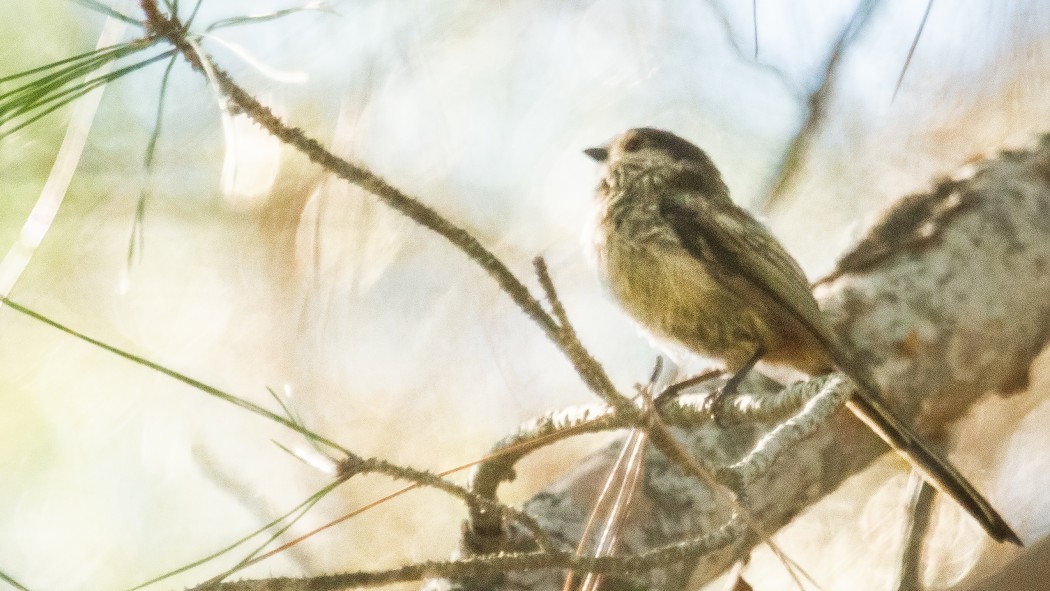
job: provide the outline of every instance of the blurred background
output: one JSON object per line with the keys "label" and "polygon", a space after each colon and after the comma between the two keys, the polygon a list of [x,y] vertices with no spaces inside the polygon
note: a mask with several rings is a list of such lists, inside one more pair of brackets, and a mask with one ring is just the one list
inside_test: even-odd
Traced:
{"label": "blurred background", "polygon": [[[668,128],[704,147],[720,167],[737,202],[760,213],[814,279],[824,272],[884,206],[983,153],[1021,144],[1050,123],[1050,5],[1039,0],[926,2],[912,0],[590,1],[347,0],[313,4],[271,0],[203,0],[194,30],[233,17],[306,6],[277,20],[213,30],[200,43],[239,82],[292,123],[468,228],[524,278],[531,275],[531,258],[543,254],[583,340],[623,388],[646,378],[656,355],[597,287],[579,247],[597,171],[581,151],[633,125]],[[496,439],[544,410],[593,401],[559,353],[486,276],[440,238],[407,222],[366,193],[336,181],[238,115],[223,115],[205,78],[178,60],[170,73],[153,165],[144,162],[162,94],[163,61],[108,86],[97,107],[66,108],[0,141],[0,280],[15,300],[91,336],[276,410],[267,388],[277,391],[309,427],[360,453],[438,471],[482,456]],[[331,480],[273,444],[309,453],[303,437],[4,308],[0,317],[0,570],[33,590],[124,589],[215,552],[285,512]],[[892,457],[858,477],[779,536],[780,544],[826,588],[886,589],[894,577],[907,474]],[[956,431],[958,463],[1032,542],[1050,530],[1049,407],[1038,405],[1046,374],[1036,370],[1031,392],[983,403]],[[402,497],[244,572],[244,576],[320,574],[448,556],[456,547],[463,509],[440,494],[423,491]],[[0,78],[90,50],[104,34],[113,42],[142,34],[74,1],[0,1]],[[939,508],[924,574],[937,589],[992,571],[1011,557],[1009,549],[995,548],[954,507]],[[592,437],[526,460],[506,498],[521,502],[607,439]],[[367,476],[343,485],[290,531],[302,533],[399,486]],[[791,588],[782,568],[760,550],[747,576],[758,589]],[[243,552],[158,584],[157,588],[191,587],[236,561]],[[786,176],[785,159],[804,126],[810,130]],[[137,2],[112,4],[138,19]],[[56,159],[68,128],[73,146]],[[810,111],[812,94],[820,95],[820,117]],[[929,8],[908,69],[900,76]]]}

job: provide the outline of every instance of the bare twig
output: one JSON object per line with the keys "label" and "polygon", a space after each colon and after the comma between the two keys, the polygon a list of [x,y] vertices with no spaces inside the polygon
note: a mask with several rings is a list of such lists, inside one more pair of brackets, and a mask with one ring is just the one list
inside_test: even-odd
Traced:
{"label": "bare twig", "polygon": [[441,475],[394,464],[374,458],[360,458],[355,456],[344,459],[340,464],[339,477],[343,481],[357,474],[376,473],[411,482],[413,484],[364,506],[338,519],[267,552],[243,561],[232,568],[206,582],[201,586],[216,585],[232,574],[277,554],[350,517],[358,515],[367,510],[398,495],[420,487],[434,488],[461,499],[472,506],[482,506],[487,510],[518,523],[530,534],[529,543],[530,548],[538,548],[541,553],[550,553],[558,551],[555,543],[536,520],[522,511],[500,503],[493,499],[483,498],[476,494],[444,479]]}
{"label": "bare twig", "polygon": [[[719,20],[726,37],[727,42],[739,59],[749,65],[757,67],[775,77],[784,88],[790,92],[793,96],[798,94],[798,87],[781,69],[771,64],[758,60],[758,31],[757,12],[753,12],[753,27],[754,41],[753,56],[743,46],[736,36],[728,15],[723,8],[720,2],[713,0],[709,0],[708,4]],[[753,11],[757,11],[757,5],[753,4]]]}
{"label": "bare twig", "polygon": [[752,0],[752,20],[753,28],[754,50],[754,59],[757,60],[759,52],[758,27],[757,4],[757,0]]}
{"label": "bare twig", "polygon": [[[830,413],[834,412],[853,391],[853,385],[838,374],[795,384],[770,396],[737,395],[734,401],[720,410],[719,419],[728,424],[737,424],[747,420],[769,421],[782,419],[790,412],[798,412],[778,429],[758,441],[754,449],[730,466],[701,466],[664,427],[657,447],[687,472],[702,478],[712,489],[725,490],[716,480],[731,483],[732,490],[742,490],[771,468],[775,460],[783,451],[815,431]],[[494,499],[500,483],[513,479],[515,463],[524,456],[563,438],[580,434],[634,426],[609,408],[582,407],[553,413],[531,421],[495,446],[492,459],[479,464],[471,479],[470,489],[480,495]],[[501,515],[485,507],[472,504],[466,542],[471,550],[478,553],[494,552],[502,548],[518,547],[512,532],[503,531]],[[692,428],[708,423],[711,417],[705,401],[708,394],[673,397],[665,401],[659,410],[664,424]],[[499,453],[504,449],[513,449],[513,453]]]}
{"label": "bare twig", "polygon": [[491,511],[513,519],[522,525],[532,536],[534,541],[543,552],[555,552],[556,546],[536,520],[522,511],[498,502],[493,499],[486,498],[430,472],[399,465],[373,458],[349,457],[341,463],[341,473],[344,477],[348,475],[373,472],[412,482],[419,485],[440,490],[451,496],[459,498],[471,505],[480,505]]}
{"label": "bare twig", "polygon": [[506,265],[472,235],[417,199],[404,193],[368,169],[340,158],[298,128],[288,126],[268,108],[234,82],[230,75],[213,63],[207,55],[196,50],[187,38],[188,33],[176,15],[163,15],[154,0],[139,0],[146,15],[147,30],[151,36],[164,38],[175,47],[192,66],[208,73],[227,100],[278,139],[294,147],[327,171],[372,193],[387,205],[422,226],[443,237],[487,272],[528,317],[534,321],[553,342],[559,346],[587,386],[607,403],[628,415],[634,414],[630,400],[618,392],[602,367],[581,347],[567,347],[557,322]]}
{"label": "bare twig", "polygon": [[862,0],[851,18],[832,47],[824,66],[820,82],[808,97],[806,116],[798,131],[786,149],[777,168],[775,179],[760,206],[763,210],[768,211],[776,207],[795,180],[800,166],[816,134],[823,123],[834,86],[842,58],[849,47],[869,20],[880,0]]}
{"label": "bare twig", "polygon": [[910,48],[896,84],[893,94],[891,98],[891,102],[895,99],[902,85],[906,73],[914,55],[918,43],[924,30],[928,18],[933,4],[933,0],[928,0],[926,8]]}
{"label": "bare twig", "polygon": [[722,370],[715,369],[706,371],[694,376],[685,379],[670,385],[660,392],[654,398],[654,403],[658,408],[667,401],[676,398],[685,391],[711,380],[724,373]]}
{"label": "bare twig", "polygon": [[[689,474],[708,487],[712,493],[719,492],[728,497],[729,503],[738,510],[732,519],[739,518],[764,542],[785,566],[800,590],[804,588],[795,571],[798,565],[772,540],[771,536],[743,501],[743,489],[721,480],[726,473],[707,464],[691,453],[676,438],[667,426],[656,413],[651,413],[651,420],[647,430],[653,445]],[[799,569],[806,577],[811,578],[800,567]]]}

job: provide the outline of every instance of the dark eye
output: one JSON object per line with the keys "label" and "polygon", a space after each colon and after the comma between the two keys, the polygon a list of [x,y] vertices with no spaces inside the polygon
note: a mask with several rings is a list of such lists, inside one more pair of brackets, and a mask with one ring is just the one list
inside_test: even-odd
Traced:
{"label": "dark eye", "polygon": [[641,137],[636,135],[627,139],[623,147],[624,151],[629,152],[634,152],[641,148],[643,142]]}

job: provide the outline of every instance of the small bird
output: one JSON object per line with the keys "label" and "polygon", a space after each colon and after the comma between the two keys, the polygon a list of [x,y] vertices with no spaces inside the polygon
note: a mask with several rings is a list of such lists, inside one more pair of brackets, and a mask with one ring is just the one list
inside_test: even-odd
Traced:
{"label": "small bird", "polygon": [[721,174],[703,150],[673,133],[653,128],[634,128],[603,145],[583,152],[603,165],[587,240],[593,265],[615,299],[673,362],[687,352],[722,361],[732,375],[722,392],[731,392],[758,361],[790,367],[814,376],[840,369],[860,386],[847,406],[870,428],[899,453],[931,483],[966,509],[994,539],[1022,545],[1018,537],[992,506],[951,464],[931,449],[884,405],[870,370],[839,342],[815,301],[806,278],[796,261],[760,222],[732,202]]}

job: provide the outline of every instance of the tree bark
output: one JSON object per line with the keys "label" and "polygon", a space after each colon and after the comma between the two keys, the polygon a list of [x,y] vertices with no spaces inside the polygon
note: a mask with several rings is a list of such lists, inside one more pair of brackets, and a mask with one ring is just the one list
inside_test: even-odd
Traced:
{"label": "tree bark", "polygon": [[[841,258],[836,272],[819,287],[818,298],[839,334],[873,367],[890,407],[931,440],[943,438],[975,402],[992,393],[1009,393],[1027,386],[1029,365],[1045,344],[1050,324],[1050,148],[1050,136],[1043,136],[1026,150],[1005,152],[967,167],[926,193],[907,196],[893,206],[854,249]],[[844,408],[822,430],[786,453],[746,491],[749,507],[767,533],[773,533],[889,450]],[[620,551],[632,553],[712,531],[724,523],[730,511],[722,496],[679,470],[658,453],[649,452],[645,477],[621,537]],[[524,505],[559,540],[576,543],[596,493],[619,449],[615,446],[577,465],[561,480]],[[717,463],[730,463],[747,452],[772,424],[740,424],[721,427],[712,425],[677,433],[694,454]],[[688,582],[709,581],[724,571],[761,540],[753,534],[735,547],[699,557],[693,562],[637,578],[646,587],[667,590],[685,589]],[[563,572],[511,573],[500,582],[486,581],[486,588],[545,590],[562,588]],[[476,589],[477,581],[431,581],[426,588]]]}

